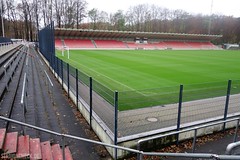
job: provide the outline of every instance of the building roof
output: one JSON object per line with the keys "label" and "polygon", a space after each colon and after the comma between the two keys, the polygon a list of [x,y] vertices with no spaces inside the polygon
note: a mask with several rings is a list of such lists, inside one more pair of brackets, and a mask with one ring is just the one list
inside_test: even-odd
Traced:
{"label": "building roof", "polygon": [[175,33],[154,32],[143,32],[127,31],[123,31],[103,30],[81,29],[77,29],[59,28],[55,28],[55,37],[60,38],[66,37],[71,38],[94,38],[98,39],[99,38],[114,39],[127,38],[125,39],[144,38],[152,39],[175,40],[194,40],[211,41],[222,37],[222,35],[217,35],[197,34]]}

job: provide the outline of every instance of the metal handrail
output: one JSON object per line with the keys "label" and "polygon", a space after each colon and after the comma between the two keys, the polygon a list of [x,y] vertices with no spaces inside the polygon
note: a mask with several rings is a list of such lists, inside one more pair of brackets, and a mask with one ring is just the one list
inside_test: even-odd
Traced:
{"label": "metal handrail", "polygon": [[[0,119],[14,123],[21,125],[41,131],[55,135],[63,137],[63,145],[61,146],[65,146],[65,138],[69,138],[83,141],[96,144],[102,145],[108,147],[119,149],[142,155],[155,156],[166,156],[173,157],[198,158],[203,158],[216,159],[235,160],[240,159],[240,156],[232,155],[221,155],[213,154],[195,153],[163,153],[149,152],[145,152],[138,150],[133,149],[115,145],[105,143],[88,139],[75,136],[66,134],[64,134],[53,131],[39,127],[25,123],[11,119],[1,116],[0,115]],[[65,155],[63,158],[65,159]],[[64,151],[63,154],[64,156]]]}
{"label": "metal handrail", "polygon": [[226,154],[229,155],[231,155],[232,150],[235,148],[240,146],[240,141],[232,143],[231,143],[227,146],[226,150]]}
{"label": "metal handrail", "polygon": [[52,134],[57,136],[61,136],[63,138],[63,142],[62,146],[65,146],[65,138],[69,138],[83,141],[96,144],[102,145],[108,147],[120,149],[135,153],[141,153],[141,151],[120,146],[113,145],[101,142],[88,139],[75,136],[71,135],[65,134],[60,133],[46,129],[32,125],[22,122],[11,119],[1,116],[0,115],[0,119],[11,122],[12,123],[18,124],[27,127],[41,131],[47,133]]}
{"label": "metal handrail", "polygon": [[[224,123],[235,121],[237,121],[234,137],[234,140],[233,140],[235,143],[237,136],[236,137],[238,129],[240,118],[235,118],[233,119],[223,120],[221,121],[212,123],[199,126],[185,129],[178,131],[173,132],[161,135],[154,136],[139,140],[137,143],[137,149],[140,150],[140,147],[141,143],[152,140],[162,138],[168,136],[174,135],[186,132],[193,131],[194,129],[194,133],[193,144],[192,151],[193,153],[195,149],[195,145],[197,134],[197,130],[199,129],[208,127]],[[138,156],[140,156],[139,154]],[[140,158],[141,160],[141,157]]]}
{"label": "metal handrail", "polygon": [[[63,145],[61,146],[65,146],[65,138],[69,138],[83,141],[96,144],[102,145],[108,147],[119,149],[142,155],[141,158],[143,155],[154,156],[161,156],[176,157],[195,158],[204,158],[224,160],[239,160],[240,158],[240,156],[234,155],[221,155],[213,154],[195,153],[163,153],[149,152],[145,152],[138,150],[128,148],[120,146],[114,145],[109,144],[97,141],[79,137],[71,135],[65,134],[60,133],[46,129],[32,125],[18,121],[1,116],[0,115],[0,119],[7,121],[27,127],[31,128],[48,133],[55,135],[60,136],[63,138],[63,142],[62,140]],[[62,157],[65,159],[65,156]],[[63,154],[64,156],[64,151]]]}
{"label": "metal handrail", "polygon": [[[239,160],[240,156],[234,155],[221,155],[205,153],[162,153],[146,152],[142,152],[142,155],[151,156],[163,156],[161,157],[165,156],[168,157],[189,158],[202,158],[206,159],[221,160]],[[140,160],[142,160],[141,158]]]}

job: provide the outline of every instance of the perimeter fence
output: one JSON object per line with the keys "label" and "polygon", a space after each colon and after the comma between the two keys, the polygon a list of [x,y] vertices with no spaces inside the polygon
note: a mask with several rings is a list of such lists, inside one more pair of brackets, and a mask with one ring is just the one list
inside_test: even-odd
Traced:
{"label": "perimeter fence", "polygon": [[[183,127],[209,122],[213,120],[226,120],[229,116],[240,115],[240,80],[220,82],[185,85],[133,91],[114,91],[102,84],[83,72],[75,68],[58,58],[54,56],[54,69],[57,74],[62,80],[62,85],[66,85],[68,96],[70,92],[73,93],[77,101],[84,101],[87,105],[85,106],[89,113],[89,119],[97,118],[93,115],[97,115],[114,134],[117,130],[117,137],[120,138],[144,133],[170,127],[174,130],[179,130]],[[117,118],[117,124],[114,123]],[[115,97],[117,92],[118,97]]]}
{"label": "perimeter fence", "polygon": [[[89,115],[89,122],[91,127],[93,118],[96,122],[103,123],[107,127],[114,136],[113,140],[115,145],[116,144],[129,138],[140,138],[140,136],[146,136],[147,134],[164,132],[172,130],[179,130],[185,127],[220,120],[225,120],[233,116],[240,116],[240,82],[239,80],[220,82],[185,85],[133,91],[123,91],[117,92],[100,83],[88,75],[58,58],[52,52],[52,46],[46,45],[47,41],[42,40],[40,43],[40,47],[43,54],[49,62],[56,76],[61,79],[62,86],[67,90],[68,97],[72,94],[74,95],[76,102],[81,102],[85,108]],[[55,29],[51,26],[45,31],[40,33],[40,37],[51,36]],[[54,38],[50,38],[51,43]]]}

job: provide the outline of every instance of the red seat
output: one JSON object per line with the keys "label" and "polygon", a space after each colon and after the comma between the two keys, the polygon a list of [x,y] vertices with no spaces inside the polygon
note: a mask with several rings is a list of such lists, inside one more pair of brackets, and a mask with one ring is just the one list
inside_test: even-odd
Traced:
{"label": "red seat", "polygon": [[95,48],[95,47],[91,40],[89,39],[64,39],[65,45],[69,47],[70,49],[73,48],[71,49],[77,48],[75,49],[86,48]]}
{"label": "red seat", "polygon": [[125,44],[121,41],[113,40],[94,40],[96,44],[97,48],[127,48]]}

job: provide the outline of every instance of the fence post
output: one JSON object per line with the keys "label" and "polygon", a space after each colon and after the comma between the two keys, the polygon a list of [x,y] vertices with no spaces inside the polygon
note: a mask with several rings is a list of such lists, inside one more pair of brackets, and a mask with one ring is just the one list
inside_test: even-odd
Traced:
{"label": "fence post", "polygon": [[90,92],[89,90],[90,95],[90,99],[89,100],[90,102],[89,101],[90,106],[90,120],[89,118],[90,124],[90,129],[92,129],[92,77],[90,77],[89,80],[89,84]]}
{"label": "fence post", "polygon": [[233,142],[236,142],[237,140],[237,136],[238,138],[237,134],[239,126],[240,119],[238,119],[237,122],[236,126],[235,131]]}
{"label": "fence post", "polygon": [[69,86],[70,88],[69,75],[69,64],[67,62],[67,80],[68,94],[68,99],[70,97],[69,93],[70,89]]}
{"label": "fence post", "polygon": [[[228,83],[227,93],[226,98],[225,105],[224,116],[224,120],[228,119],[227,118],[227,115],[228,111],[229,101],[231,90],[231,86],[232,80],[229,80]],[[225,129],[226,123],[224,123],[223,127],[223,131],[225,131]]]}
{"label": "fence post", "polygon": [[55,57],[56,56],[52,55],[53,58],[52,63],[53,61],[53,65],[54,77],[56,72],[55,65]]}
{"label": "fence post", "polygon": [[194,129],[194,135],[192,147],[192,153],[196,152],[195,151],[196,142],[197,136],[197,129]]}
{"label": "fence post", "polygon": [[56,78],[57,70],[57,64],[56,60],[57,62],[57,58],[54,54],[54,71],[55,69],[54,75]]}
{"label": "fence post", "polygon": [[53,57],[50,53],[50,57],[49,55],[50,59],[50,64],[52,71],[53,69],[53,59],[52,61]]}
{"label": "fence post", "polygon": [[63,77],[64,79],[63,72],[63,60],[61,60],[61,73],[62,85],[62,89],[63,87]]}
{"label": "fence post", "polygon": [[[115,91],[114,100],[115,115],[115,123],[114,127],[115,125],[114,132],[114,145],[117,145],[118,141],[117,143],[118,133],[118,91]],[[115,148],[115,159],[117,159],[117,148]]]}
{"label": "fence post", "polygon": [[59,57],[57,62],[58,70],[58,80],[60,76],[60,63],[59,65],[60,61]]}
{"label": "fence post", "polygon": [[[183,89],[183,85],[180,85],[179,97],[178,110],[177,125],[177,131],[181,130],[180,129],[181,119],[181,115],[182,103]],[[179,142],[179,134],[177,134],[177,145]]]}
{"label": "fence post", "polygon": [[56,76],[58,79],[59,73],[58,60],[58,59],[56,56],[56,72],[57,74]]}
{"label": "fence post", "polygon": [[78,91],[78,69],[76,67],[76,105],[78,109],[78,99],[79,101],[78,97],[79,99],[78,94],[79,94]]}

